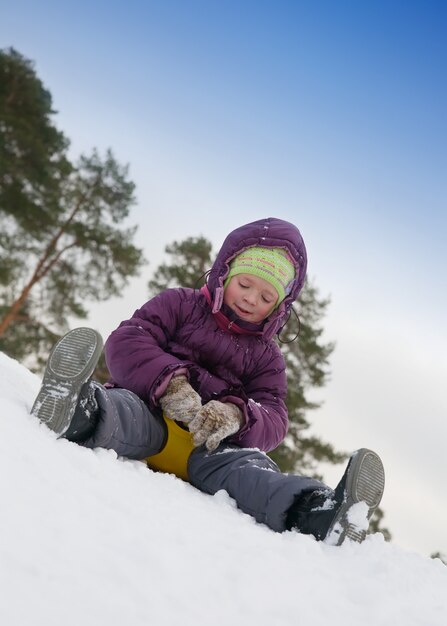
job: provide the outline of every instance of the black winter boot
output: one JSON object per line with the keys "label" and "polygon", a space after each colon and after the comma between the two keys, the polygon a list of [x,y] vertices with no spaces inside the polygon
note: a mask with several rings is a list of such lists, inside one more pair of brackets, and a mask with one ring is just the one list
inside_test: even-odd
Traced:
{"label": "black winter boot", "polygon": [[287,515],[286,526],[289,530],[294,528],[304,534],[312,534],[316,539],[324,541],[331,545],[341,545],[347,537],[356,542],[362,542],[366,535],[370,518],[381,501],[384,488],[384,471],[382,463],[378,455],[370,450],[366,449],[359,449],[350,459],[348,465],[342,478],[335,490],[320,490],[307,493],[298,498],[289,510]]}
{"label": "black winter boot", "polygon": [[73,416],[69,425],[63,436],[70,441],[79,443],[84,441],[91,436],[95,429],[98,417],[98,403],[96,399],[95,392],[98,385],[93,380],[83,384]]}
{"label": "black winter boot", "polygon": [[97,405],[94,392],[95,384],[90,380],[102,350],[103,344],[101,336],[91,328],[77,328],[69,332],[56,343],[51,352],[45,369],[42,385],[32,408],[31,413],[56,433],[73,441],[81,441],[86,439],[95,428]]}

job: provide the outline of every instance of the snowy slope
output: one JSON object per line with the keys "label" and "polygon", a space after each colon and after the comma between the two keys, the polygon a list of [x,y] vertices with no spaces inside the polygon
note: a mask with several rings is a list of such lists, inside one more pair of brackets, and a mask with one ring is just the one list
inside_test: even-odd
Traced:
{"label": "snowy slope", "polygon": [[224,492],[210,498],[172,476],[152,473],[141,463],[124,460],[105,450],[90,451],[56,437],[28,414],[40,380],[19,364],[0,353],[0,465],[1,521],[0,544],[0,624],[7,626],[55,626],[174,625],[220,624],[335,626],[371,625],[444,626],[447,622],[447,568],[440,562],[404,551],[384,542],[381,535],[370,537],[361,545],[327,546],[295,533],[276,534],[237,510]]}

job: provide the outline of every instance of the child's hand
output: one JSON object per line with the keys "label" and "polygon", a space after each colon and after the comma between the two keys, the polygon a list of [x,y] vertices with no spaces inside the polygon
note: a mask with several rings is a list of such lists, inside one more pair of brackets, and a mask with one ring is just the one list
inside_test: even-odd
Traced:
{"label": "child's hand", "polygon": [[159,401],[165,415],[168,418],[188,424],[196,415],[202,407],[201,399],[199,395],[192,387],[189,383],[186,376],[180,375],[172,378],[167,387],[165,392]]}
{"label": "child's hand", "polygon": [[223,403],[215,400],[211,400],[201,408],[195,417],[189,424],[189,430],[193,435],[194,444],[198,446],[204,443],[209,452],[215,450],[223,439],[237,432],[241,427],[243,423],[243,413],[237,406],[231,403]]}

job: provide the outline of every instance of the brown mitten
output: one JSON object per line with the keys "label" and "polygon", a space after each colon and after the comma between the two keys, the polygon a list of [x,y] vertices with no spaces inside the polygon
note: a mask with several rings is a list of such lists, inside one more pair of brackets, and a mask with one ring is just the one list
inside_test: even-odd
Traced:
{"label": "brown mitten", "polygon": [[216,449],[222,440],[238,431],[243,424],[244,419],[242,411],[235,405],[231,403],[223,403],[215,400],[211,400],[201,408],[195,417],[189,424],[189,429],[193,435],[194,444],[198,446],[204,443],[209,451]]}
{"label": "brown mitten", "polygon": [[202,407],[201,399],[198,393],[192,387],[185,376],[180,375],[172,378],[167,387],[165,392],[159,401],[165,415],[168,418],[188,424],[196,415]]}

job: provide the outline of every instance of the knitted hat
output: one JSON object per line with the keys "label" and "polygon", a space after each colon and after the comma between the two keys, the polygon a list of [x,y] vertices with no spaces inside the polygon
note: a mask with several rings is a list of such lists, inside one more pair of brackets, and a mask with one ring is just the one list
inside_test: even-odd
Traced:
{"label": "knitted hat", "polygon": [[251,247],[243,251],[230,262],[230,271],[225,281],[225,288],[233,276],[243,273],[254,275],[259,277],[269,282],[276,290],[279,296],[277,306],[284,299],[291,289],[291,284],[295,276],[295,268],[286,251],[283,248]]}

